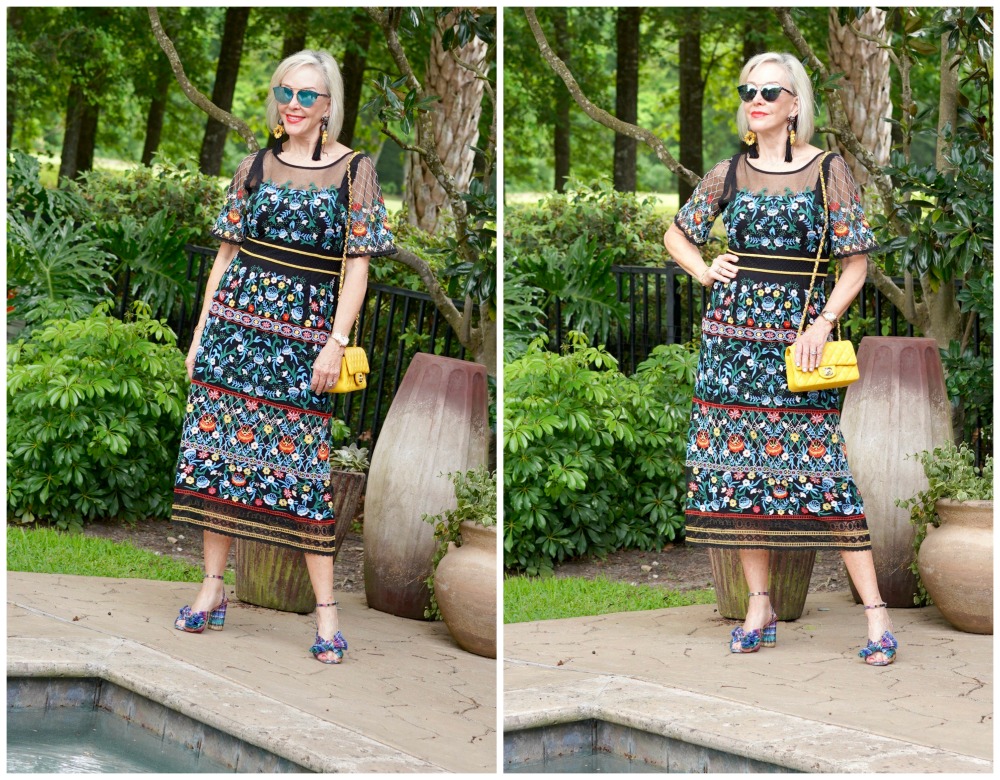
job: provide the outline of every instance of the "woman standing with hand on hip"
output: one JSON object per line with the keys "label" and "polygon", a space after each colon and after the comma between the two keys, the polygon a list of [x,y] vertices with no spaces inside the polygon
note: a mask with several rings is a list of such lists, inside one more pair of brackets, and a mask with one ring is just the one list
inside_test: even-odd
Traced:
{"label": "woman standing with hand on hip", "polygon": [[[839,423],[839,391],[827,390],[797,393],[788,389],[784,353],[793,344],[795,362],[805,373],[816,370],[829,335],[865,283],[867,257],[877,244],[861,209],[859,194],[844,159],[809,145],[813,130],[813,101],[810,81],[801,64],[788,53],[765,53],[750,59],[743,68],[737,89],[742,102],[737,118],[740,135],[750,149],[718,164],[704,177],[663,238],[672,258],[710,291],[710,304],[704,318],[686,461],[690,473],[686,505],[686,538],[689,543],[738,549],[751,597],[745,623],[732,632],[730,651],[746,654],[776,644],[777,619],[767,592],[770,549],[838,549],[866,607],[868,643],[859,654],[869,665],[886,665],[894,661],[898,645],[878,589],[862,500],[850,471]],[[840,263],[843,271],[827,300],[820,282],[809,291],[820,247],[822,256]],[[706,265],[699,250],[720,214],[726,227],[728,250]]]}
{"label": "woman standing with hand on hip", "polygon": [[186,362],[191,383],[176,475],[173,519],[204,529],[205,580],[193,603],[181,609],[174,627],[192,633],[223,628],[227,604],[222,576],[234,536],[303,551],[317,604],[317,635],[310,651],[321,663],[340,663],[347,645],[340,629],[332,587],[336,521],[330,490],[330,391],[339,377],[342,355],[364,300],[370,258],[396,252],[372,159],[337,142],[343,118],[343,87],[337,64],[327,52],[305,50],[284,59],[272,76],[265,110],[278,146],[249,155],[240,163],[212,232],[223,242],[213,265],[200,318]]}

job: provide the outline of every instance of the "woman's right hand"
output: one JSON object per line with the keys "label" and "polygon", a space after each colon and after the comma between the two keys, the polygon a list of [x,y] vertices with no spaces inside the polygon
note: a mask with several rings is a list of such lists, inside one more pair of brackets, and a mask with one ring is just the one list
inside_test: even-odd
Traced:
{"label": "woman's right hand", "polygon": [[198,348],[199,348],[201,336],[201,330],[195,332],[192,342],[185,360],[187,375],[189,382],[193,381],[193,374],[196,358]]}
{"label": "woman's right hand", "polygon": [[699,279],[703,286],[710,287],[717,281],[728,282],[735,278],[738,272],[737,264],[739,259],[736,255],[729,253],[724,253],[717,256],[712,263]]}

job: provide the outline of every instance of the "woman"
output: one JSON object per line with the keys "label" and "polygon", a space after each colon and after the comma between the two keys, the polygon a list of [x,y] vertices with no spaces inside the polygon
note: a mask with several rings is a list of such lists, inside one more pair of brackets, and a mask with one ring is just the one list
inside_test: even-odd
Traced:
{"label": "woman", "polygon": [[[799,62],[787,53],[765,53],[748,60],[740,75],[738,125],[748,151],[718,164],[704,177],[665,235],[664,243],[672,258],[711,292],[709,308],[702,322],[702,342],[687,452],[690,479],[686,505],[686,538],[690,543],[737,549],[751,593],[746,621],[732,632],[731,652],[745,654],[776,643],[776,618],[767,595],[769,549],[831,548],[840,550],[849,573],[865,604],[869,642],[860,654],[870,666],[892,663],[898,645],[878,589],[862,500],[849,469],[839,423],[838,390],[792,393],[787,387],[784,351],[793,343],[795,363],[806,372],[817,370],[825,341],[866,281],[866,254],[876,247],[846,162],[839,155],[825,155],[818,148],[809,144],[813,129],[813,101],[810,80]],[[823,265],[808,306],[804,306],[820,240],[826,241],[823,256],[836,258],[843,271],[827,300],[822,287]],[[699,251],[720,213],[726,226],[728,249],[706,266]],[[822,207],[824,185],[829,211],[829,226]],[[802,317],[807,317],[803,334],[796,334]]]}
{"label": "woman", "polygon": [[267,120],[279,142],[274,149],[252,153],[240,163],[212,233],[223,241],[208,280],[205,300],[186,363],[191,382],[176,478],[173,518],[204,529],[205,580],[193,603],[181,609],[175,627],[193,633],[223,628],[227,603],[222,577],[234,536],[303,550],[317,605],[317,636],[310,652],[323,663],[340,663],[347,646],[339,627],[333,591],[334,518],[330,481],[330,390],[338,379],[344,348],[364,300],[370,258],[395,252],[373,162],[336,141],[343,119],[343,87],[337,64],[327,52],[305,50],[286,58],[273,74],[266,106]]}

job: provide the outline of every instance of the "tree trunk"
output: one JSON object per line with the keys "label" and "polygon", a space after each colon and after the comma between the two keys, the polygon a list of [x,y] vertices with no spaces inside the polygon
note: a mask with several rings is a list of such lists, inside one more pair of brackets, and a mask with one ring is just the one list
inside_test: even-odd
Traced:
{"label": "tree trunk", "polygon": [[[554,184],[556,192],[563,193],[570,173],[571,159],[570,109],[572,102],[571,96],[559,81],[558,77],[553,76],[555,96],[555,112],[553,145],[555,177]],[[571,51],[566,7],[551,8],[554,27],[554,47],[557,56],[569,67]]]}
{"label": "tree trunk", "polygon": [[[637,7],[618,8],[616,24],[617,48],[616,104],[616,117],[631,124],[637,123],[639,45],[639,32],[642,9]],[[614,189],[621,192],[636,192],[636,161],[638,140],[620,133],[615,135],[613,181]]]}
{"label": "tree trunk", "polygon": [[742,47],[743,63],[749,61],[752,57],[767,51],[766,39],[768,16],[760,13],[756,13],[751,9],[744,21]]}
{"label": "tree trunk", "polygon": [[[250,7],[228,7],[226,13],[220,51],[212,97],[212,103],[227,112],[231,110],[233,97],[238,76],[244,39],[249,17]],[[221,173],[222,160],[228,129],[225,125],[210,117],[207,122],[199,159],[199,169],[204,174],[217,176]]]}
{"label": "tree trunk", "polygon": [[71,83],[67,99],[65,127],[62,146],[60,168],[58,178],[75,179],[78,170],[77,163],[77,156],[80,140],[84,96],[82,88],[75,83]]}
{"label": "tree trunk", "polygon": [[299,52],[306,48],[309,15],[307,10],[288,14],[282,45],[281,60]]}
{"label": "tree trunk", "polygon": [[948,150],[948,145],[942,136],[943,131],[946,124],[950,125],[952,132],[956,129],[959,90],[958,85],[958,62],[960,58],[948,49],[947,44],[948,34],[944,34],[941,39],[940,84],[939,104],[938,135],[936,150],[936,167],[938,171],[943,171],[950,167],[944,158]]}
{"label": "tree trunk", "polygon": [[141,163],[146,166],[150,165],[161,141],[163,124],[167,103],[167,99],[170,85],[173,80],[172,73],[165,57],[163,57],[162,68],[157,75],[157,80],[147,116],[146,131]]}
{"label": "tree trunk", "polygon": [[[434,145],[446,171],[454,178],[456,189],[461,192],[467,191],[472,176],[475,156],[470,147],[477,143],[479,136],[478,124],[482,108],[483,84],[473,73],[457,64],[442,47],[440,34],[436,32],[433,37],[424,88],[427,94],[440,96],[432,124],[435,136],[431,139],[418,136],[416,144],[423,146]],[[410,222],[428,232],[435,232],[442,216],[449,211],[447,194],[423,159],[414,152],[406,152],[404,166],[405,200]],[[488,47],[482,40],[475,38],[464,47],[454,50],[458,58],[466,62],[479,62],[485,57]]]}
{"label": "tree trunk", "polygon": [[[870,151],[879,165],[884,167],[888,162],[892,142],[890,125],[886,120],[892,116],[890,61],[887,51],[868,41],[858,37],[849,26],[840,24],[836,8],[830,8],[829,13],[829,50],[831,71],[845,73],[840,82],[840,91],[850,127],[864,148]],[[852,21],[863,34],[881,38],[885,33],[886,12],[871,8],[858,20],[851,14]],[[870,173],[839,141],[836,148],[845,158],[858,185],[863,188],[871,181]]]}
{"label": "tree trunk", "polygon": [[97,130],[100,110],[98,106],[86,101],[82,108],[80,123],[80,133],[76,156],[77,177],[80,173],[92,170],[95,152]]}
{"label": "tree trunk", "polygon": [[354,12],[351,23],[356,36],[349,43],[345,52],[342,64],[342,75],[344,86],[344,120],[338,141],[348,147],[352,146],[355,128],[360,108],[368,50],[372,33],[371,21],[365,12],[360,9]]}
{"label": "tree trunk", "polygon": [[[701,23],[701,9],[688,9],[680,34],[679,46],[679,161],[681,165],[699,175],[703,174],[702,150],[703,146],[703,110],[704,82],[702,74],[700,31]],[[691,197],[694,187],[682,178],[678,178],[679,203],[683,204]]]}

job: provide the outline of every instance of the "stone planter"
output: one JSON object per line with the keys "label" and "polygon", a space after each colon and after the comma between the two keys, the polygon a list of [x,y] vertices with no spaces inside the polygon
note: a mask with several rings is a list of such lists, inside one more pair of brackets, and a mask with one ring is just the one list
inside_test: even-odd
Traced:
{"label": "stone planter", "polygon": [[[277,610],[304,614],[314,611],[315,599],[302,551],[241,539],[236,539],[236,596],[242,602]],[[353,522],[364,490],[366,475],[358,472],[332,471],[330,481],[337,524],[335,529],[336,549],[340,549]]]}
{"label": "stone planter", "polygon": [[456,506],[454,487],[447,474],[485,465],[489,438],[486,371],[483,365],[418,352],[413,359],[394,398],[371,459],[364,526],[364,583],[369,607],[399,616],[422,620],[430,599],[426,581],[432,571],[432,558],[437,547],[432,525],[422,520],[424,514],[436,515]]}
{"label": "stone planter", "polygon": [[920,576],[929,595],[947,621],[961,631],[980,634],[993,634],[993,501],[968,501],[964,502],[942,499],[935,505],[941,522],[940,527],[928,526],[928,532],[920,547],[917,562]]}
{"label": "stone planter", "polygon": [[450,543],[448,551],[438,564],[434,579],[436,598],[445,623],[456,642],[467,652],[496,659],[497,578],[497,526],[485,527],[467,521],[461,524],[462,547]]}
{"label": "stone planter", "polygon": [[[912,455],[952,441],[951,410],[936,341],[928,338],[868,336],[862,339],[858,352],[860,379],[847,388],[841,422],[851,469],[863,499],[872,542],[872,552],[881,598],[893,608],[913,607],[917,580],[909,568],[914,558],[913,545],[915,531],[907,510],[896,506],[896,499],[912,496],[929,486],[921,465]],[[860,604],[860,598],[852,583],[855,600]]]}
{"label": "stone planter", "polygon": [[[816,550],[770,550],[770,559],[768,587],[771,604],[779,619],[785,621],[798,619],[803,611],[816,555]],[[722,617],[741,620],[745,619],[748,608],[749,589],[744,576],[737,549],[709,548],[709,554],[716,591],[718,612]]]}

